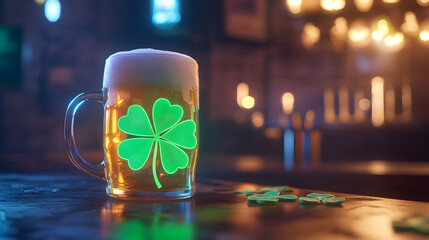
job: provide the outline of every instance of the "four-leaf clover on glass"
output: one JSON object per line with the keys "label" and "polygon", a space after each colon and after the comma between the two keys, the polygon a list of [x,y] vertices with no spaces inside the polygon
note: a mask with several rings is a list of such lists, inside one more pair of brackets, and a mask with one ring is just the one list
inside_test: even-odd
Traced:
{"label": "four-leaf clover on glass", "polygon": [[196,129],[196,123],[192,120],[188,119],[179,123],[183,116],[183,108],[178,105],[171,105],[168,99],[160,98],[155,101],[152,110],[153,128],[150,122],[148,115],[142,106],[134,104],[129,107],[126,115],[121,117],[118,121],[118,128],[123,132],[137,137],[127,139],[119,143],[117,150],[119,157],[128,161],[128,165],[131,169],[136,171],[141,169],[146,163],[153,149],[152,160],[152,170],[155,183],[158,188],[162,187],[158,179],[156,171],[156,162],[159,147],[160,160],[163,170],[168,174],[173,174],[179,169],[183,169],[187,167],[189,163],[189,156],[181,149],[193,149],[197,146]]}

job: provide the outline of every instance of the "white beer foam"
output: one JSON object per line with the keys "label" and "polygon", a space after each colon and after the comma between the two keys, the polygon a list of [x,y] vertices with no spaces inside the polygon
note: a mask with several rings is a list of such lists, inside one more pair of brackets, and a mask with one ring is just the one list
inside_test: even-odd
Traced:
{"label": "white beer foam", "polygon": [[[137,76],[139,71],[156,75],[162,73],[155,72],[161,69],[175,73],[168,80],[164,78],[154,79],[156,78],[144,78],[144,73],[140,81],[150,81],[163,82],[170,81],[181,85],[183,98],[186,102],[190,102],[190,89],[194,88],[197,94],[197,100],[199,96],[198,67],[197,62],[192,58],[186,55],[174,52],[153,49],[147,48],[149,49],[139,49],[128,51],[123,51],[115,53],[107,58],[104,71],[103,84],[103,88],[108,88],[108,86],[117,85],[124,81],[123,75],[130,73]],[[109,90],[108,105],[113,104],[115,92]]]}

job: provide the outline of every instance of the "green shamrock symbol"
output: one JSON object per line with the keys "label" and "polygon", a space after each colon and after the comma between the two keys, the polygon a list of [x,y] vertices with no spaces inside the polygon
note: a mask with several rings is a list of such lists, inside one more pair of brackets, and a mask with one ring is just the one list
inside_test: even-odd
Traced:
{"label": "green shamrock symbol", "polygon": [[179,123],[183,116],[183,110],[181,106],[177,105],[171,105],[168,99],[160,98],[155,101],[152,109],[153,129],[146,111],[139,105],[132,105],[128,108],[127,115],[121,117],[118,121],[118,127],[122,132],[138,137],[127,139],[120,142],[117,149],[119,157],[128,161],[128,165],[131,169],[136,171],[141,169],[146,163],[150,155],[152,148],[154,148],[153,153],[152,170],[155,183],[158,188],[162,187],[158,179],[156,171],[156,163],[158,148],[160,153],[160,160],[164,171],[168,174],[174,174],[177,170],[186,168],[189,162],[189,156],[180,148],[187,149],[193,149],[197,146],[196,129],[196,123],[192,120],[186,120]]}

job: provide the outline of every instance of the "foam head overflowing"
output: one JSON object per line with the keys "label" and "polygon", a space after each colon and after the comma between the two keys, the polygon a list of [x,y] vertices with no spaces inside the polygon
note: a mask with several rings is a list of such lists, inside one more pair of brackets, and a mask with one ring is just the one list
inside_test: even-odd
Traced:
{"label": "foam head overflowing", "polygon": [[[198,86],[198,66],[195,60],[188,56],[180,53],[150,49],[135,49],[137,50],[119,52],[114,54],[107,58],[104,72],[103,87],[107,87],[111,84],[120,84],[124,81],[145,81],[150,82],[175,81],[187,85],[192,84]],[[168,75],[173,74],[172,77]],[[184,82],[190,82],[187,84]]]}
{"label": "foam head overflowing", "polygon": [[112,55],[106,60],[103,83],[103,88],[117,87],[127,85],[134,83],[149,83],[172,84],[182,86],[184,101],[188,100],[189,96],[189,89],[195,89],[198,93],[198,66],[195,60],[188,56],[179,53],[150,49],[138,49],[136,50],[119,52]]}

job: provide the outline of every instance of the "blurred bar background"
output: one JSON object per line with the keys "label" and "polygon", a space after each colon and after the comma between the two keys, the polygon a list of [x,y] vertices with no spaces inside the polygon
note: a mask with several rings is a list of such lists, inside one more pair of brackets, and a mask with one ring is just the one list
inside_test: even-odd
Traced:
{"label": "blurred bar background", "polygon": [[[429,2],[422,0],[234,0],[212,1],[182,0],[73,0],[0,0],[0,172],[48,170],[76,171],[68,161],[63,140],[63,124],[65,111],[70,100],[80,92],[102,88],[104,59],[114,52],[139,48],[154,48],[180,52],[190,55],[198,61],[200,78],[201,128],[200,156],[197,169],[202,177],[216,171],[249,172],[273,171],[283,169],[290,171],[307,169],[334,172],[349,172],[370,174],[429,175],[429,110],[429,80]],[[77,144],[84,157],[98,163],[103,157],[102,142],[103,110],[97,103],[89,103],[84,106],[77,118],[76,127]]]}

